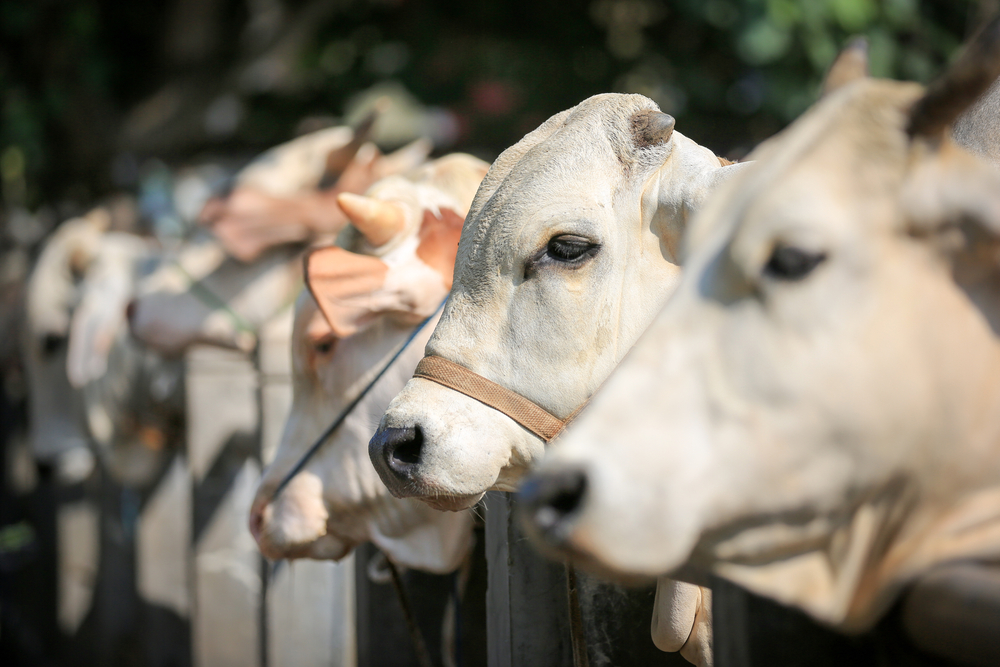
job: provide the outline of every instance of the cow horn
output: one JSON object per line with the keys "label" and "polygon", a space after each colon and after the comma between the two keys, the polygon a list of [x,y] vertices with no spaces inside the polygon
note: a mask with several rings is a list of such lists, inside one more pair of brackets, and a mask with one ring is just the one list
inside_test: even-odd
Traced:
{"label": "cow horn", "polygon": [[912,137],[918,136],[932,138],[941,136],[953,122],[993,84],[1000,74],[1000,16],[988,24],[974,37],[951,67],[929,86],[925,94],[911,108],[907,132]]}
{"label": "cow horn", "polygon": [[327,154],[324,172],[319,184],[320,189],[327,189],[335,185],[356,156],[361,146],[369,140],[375,123],[386,105],[377,103],[375,108],[363,118],[353,130],[353,136],[347,144],[332,150]]}
{"label": "cow horn", "polygon": [[675,125],[675,119],[668,114],[652,109],[638,112],[632,116],[631,122],[634,141],[640,147],[646,147],[664,144],[671,138]]}
{"label": "cow horn", "polygon": [[337,203],[351,222],[372,246],[381,246],[393,238],[403,227],[405,223],[404,211],[397,205],[386,201],[345,192],[337,195]]}
{"label": "cow horn", "polygon": [[866,38],[860,37],[850,42],[840,53],[831,66],[824,80],[822,96],[825,96],[853,81],[869,77],[869,67],[868,42]]}

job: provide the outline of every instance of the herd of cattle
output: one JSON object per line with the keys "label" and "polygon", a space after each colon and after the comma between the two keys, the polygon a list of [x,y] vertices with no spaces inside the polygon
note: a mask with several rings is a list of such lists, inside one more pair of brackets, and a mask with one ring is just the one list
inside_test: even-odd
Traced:
{"label": "herd of cattle", "polygon": [[808,113],[736,165],[674,130],[674,120],[642,95],[600,94],[552,117],[489,164],[459,153],[428,161],[429,145],[419,142],[385,156],[364,140],[367,126],[326,130],[277,148],[242,171],[227,197],[209,201],[201,217],[212,231],[169,252],[115,225],[104,208],[63,224],[48,240],[29,281],[24,352],[30,388],[33,454],[46,461],[90,450],[124,484],[141,484],[161,469],[184,409],[178,357],[195,344],[253,351],[260,326],[294,303],[291,343],[293,397],[282,435],[252,503],[248,528],[267,559],[340,559],[370,541],[396,566],[437,573],[458,570],[474,546],[475,507],[488,491],[518,492],[524,529],[547,554],[614,580],[657,580],[651,627],[654,644],[697,665],[713,665],[711,576],[789,605],[846,634],[867,631],[905,594],[903,624],[921,650],[958,663],[995,664],[1000,641],[977,635],[948,610],[966,604],[997,620],[1000,548],[1000,84],[1000,22],[992,23],[932,87],[866,78],[862,45],[851,45],[834,65],[821,98]]}

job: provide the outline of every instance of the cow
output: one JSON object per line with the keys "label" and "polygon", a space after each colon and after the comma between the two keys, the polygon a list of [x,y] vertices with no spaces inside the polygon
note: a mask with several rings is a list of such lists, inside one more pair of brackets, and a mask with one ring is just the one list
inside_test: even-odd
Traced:
{"label": "cow", "polygon": [[[475,199],[459,247],[453,292],[427,347],[427,356],[441,357],[526,398],[560,420],[570,416],[594,392],[649,323],[679,279],[679,237],[689,217],[717,183],[741,169],[674,130],[674,120],[641,95],[599,94],[553,117],[502,154],[492,166]],[[544,439],[509,416],[437,382],[416,376],[390,404],[369,447],[372,461],[388,488],[398,497],[417,497],[440,509],[460,509],[476,503],[488,489],[511,491],[544,451]],[[696,608],[702,607],[703,637],[709,632],[708,590],[664,581],[653,622],[656,645],[675,652],[688,640]],[[699,662],[697,646],[708,642],[691,641],[684,653]]]}
{"label": "cow", "polygon": [[210,200],[200,215],[200,222],[210,228],[230,256],[247,263],[257,260],[267,249],[277,245],[306,242],[319,236],[337,234],[348,222],[335,202],[340,192],[361,193],[381,178],[409,170],[425,162],[433,146],[425,139],[419,139],[389,155],[383,155],[375,145],[367,141],[377,116],[377,110],[361,122],[358,128],[336,127],[314,132],[269,149],[238,173],[227,196]]}
{"label": "cow", "polygon": [[343,126],[312,133],[268,150],[234,177],[234,188],[227,197],[209,200],[201,213],[201,222],[212,230],[212,235],[198,234],[164,257],[160,269],[141,282],[129,309],[129,323],[136,338],[154,350],[176,356],[194,344],[203,343],[249,351],[256,347],[258,328],[295,300],[301,287],[300,256],[305,242],[335,238],[348,222],[335,201],[341,192],[361,193],[378,179],[415,168],[425,160],[430,148],[425,141],[418,141],[384,157],[374,145],[363,141],[374,118],[369,118],[355,132]]}
{"label": "cow", "polygon": [[179,360],[166,358],[136,341],[130,334],[127,323],[127,307],[142,276],[156,265],[160,248],[153,239],[123,232],[104,233],[79,285],[79,301],[72,312],[64,375],[80,401],[82,415],[88,435],[104,467],[117,482],[135,488],[147,487],[169,460],[174,445],[180,441],[180,430],[183,420],[182,366]]}
{"label": "cow", "polygon": [[367,442],[374,422],[413,372],[431,329],[426,326],[300,472],[275,496],[280,484],[338,413],[351,403],[422,319],[433,316],[450,289],[454,257],[465,214],[488,165],[468,155],[456,154],[440,158],[406,175],[382,179],[364,197],[342,193],[337,200],[356,231],[340,245],[311,250],[306,259],[307,287],[296,303],[293,336],[293,403],[275,458],[263,475],[251,512],[250,528],[264,555],[273,559],[289,558],[342,559],[360,543],[373,541],[394,564],[437,573],[453,572],[464,559],[471,545],[472,513],[441,513],[416,500],[392,498],[367,460]]}
{"label": "cow", "polygon": [[35,459],[44,466],[53,466],[64,481],[78,480],[90,473],[96,452],[107,472],[118,482],[137,488],[151,480],[162,467],[179,423],[179,367],[132,341],[126,323],[126,309],[137,282],[155,261],[159,248],[155,240],[125,230],[128,221],[114,205],[101,205],[80,217],[65,221],[45,243],[28,283],[27,314],[22,346],[30,391],[31,435]]}
{"label": "cow", "polygon": [[[995,561],[1000,555],[1000,278],[997,255],[1000,226],[1000,172],[951,140],[948,126],[1000,75],[1000,22],[993,22],[938,82],[926,89],[919,84],[858,78],[831,92],[791,126],[752,153],[757,163],[722,187],[693,221],[685,243],[684,275],[664,309],[528,484],[523,498],[529,530],[552,548],[603,570],[629,575],[684,571],[698,577],[713,572],[753,591],[804,610],[824,623],[847,632],[865,631],[882,616],[904,586],[937,565],[957,561]],[[985,570],[972,588],[994,586],[997,576]],[[988,130],[978,118],[968,124],[979,137]]]}
{"label": "cow", "polygon": [[79,284],[99,248],[101,239],[111,225],[111,217],[105,209],[96,208],[84,216],[68,220],[61,224],[45,243],[28,279],[25,304],[26,312],[22,343],[26,376],[29,392],[28,402],[31,428],[31,447],[34,458],[44,465],[60,466],[60,458],[79,459],[85,464],[81,475],[88,475],[93,459],[88,462],[87,435],[79,418],[80,398],[68,382],[66,365],[73,310],[79,301]]}

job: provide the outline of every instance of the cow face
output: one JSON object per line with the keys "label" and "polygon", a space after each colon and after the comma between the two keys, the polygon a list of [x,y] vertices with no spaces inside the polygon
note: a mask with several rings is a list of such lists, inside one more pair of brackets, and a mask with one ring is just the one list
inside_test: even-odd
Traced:
{"label": "cow face", "polygon": [[130,329],[135,337],[150,348],[169,355],[181,354],[193,344],[208,344],[251,352],[257,344],[256,330],[293,302],[301,286],[299,248],[287,246],[271,249],[250,265],[229,257],[215,239],[202,237],[187,244],[174,257],[165,257],[158,269],[138,283],[136,296],[128,308]]}
{"label": "cow face", "polygon": [[[678,279],[677,243],[688,214],[725,171],[715,155],[673,130],[673,119],[659,112],[651,101],[639,95],[599,95],[557,115],[502,154],[491,168],[475,199],[461,239],[452,294],[426,353],[441,356],[524,396],[560,418],[568,416],[596,389],[647,325]],[[414,378],[391,404],[370,447],[371,459],[391,491],[399,497],[419,497],[439,508],[456,509],[473,505],[490,487],[509,491],[544,449],[542,441],[505,415],[473,399],[424,379]]]}
{"label": "cow face", "polygon": [[861,629],[874,622],[903,583],[927,566],[951,558],[999,554],[1000,482],[1000,363],[997,252],[1000,227],[1000,174],[950,142],[942,120],[928,120],[937,102],[915,85],[863,79],[834,93],[756,153],[757,163],[719,191],[691,226],[683,280],[666,306],[526,489],[530,527],[549,544],[592,564],[623,573],[660,574],[683,566],[715,572],[846,629]]}
{"label": "cow face", "polygon": [[101,241],[111,223],[111,217],[104,208],[96,208],[84,217],[65,221],[45,243],[26,286],[25,323],[22,346],[29,393],[32,453],[39,462],[54,464],[69,451],[82,452],[84,457],[89,455],[87,434],[79,418],[82,407],[79,394],[70,383],[67,374],[67,362],[73,313],[81,297],[81,282],[101,248]]}
{"label": "cow face", "polygon": [[361,542],[374,541],[395,563],[441,573],[455,569],[470,545],[471,515],[438,513],[418,501],[391,498],[367,459],[366,444],[377,418],[413,372],[431,330],[426,328],[281,493],[274,497],[276,487],[335,418],[374,377],[411,332],[416,323],[434,313],[451,286],[451,273],[464,214],[487,165],[467,156],[449,156],[406,177],[382,180],[365,198],[341,196],[341,205],[361,233],[352,252],[334,246],[312,252],[306,260],[308,291],[297,302],[293,338],[294,401],[275,460],[264,475],[251,515],[251,528],[264,554],[272,558],[342,558]]}

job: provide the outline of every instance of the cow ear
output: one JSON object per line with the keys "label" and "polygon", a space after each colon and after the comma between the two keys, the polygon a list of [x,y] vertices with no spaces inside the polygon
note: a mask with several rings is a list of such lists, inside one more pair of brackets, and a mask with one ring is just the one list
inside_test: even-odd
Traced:
{"label": "cow ear", "polygon": [[464,222],[463,216],[448,208],[441,208],[436,213],[426,208],[419,234],[419,243],[416,253],[417,257],[441,276],[446,289],[451,289],[457,250]]}
{"label": "cow ear", "polygon": [[907,131],[912,139],[935,142],[945,135],[952,124],[986,92],[1000,75],[1000,17],[997,17],[974,36],[948,70],[931,84],[924,95],[914,103],[909,114]]}
{"label": "cow ear", "polygon": [[345,338],[358,332],[370,323],[379,313],[398,308],[397,299],[384,288],[389,267],[378,258],[357,254],[335,246],[331,246],[310,251],[305,258],[305,283],[331,328],[338,337]]}
{"label": "cow ear", "polygon": [[711,193],[723,183],[742,171],[750,167],[752,163],[732,163],[724,158],[713,157],[712,161],[719,164],[705,168],[699,173],[685,179],[678,179],[671,170],[663,171],[658,178],[657,186],[653,191],[655,199],[649,200],[644,192],[644,208],[648,206],[654,207],[650,227],[660,238],[661,251],[667,261],[679,265],[682,260],[683,239],[687,231],[688,224],[695,213],[703,207]]}
{"label": "cow ear", "polygon": [[862,37],[854,40],[840,52],[828,71],[823,84],[822,95],[824,97],[852,82],[869,77],[868,40]]}

